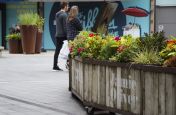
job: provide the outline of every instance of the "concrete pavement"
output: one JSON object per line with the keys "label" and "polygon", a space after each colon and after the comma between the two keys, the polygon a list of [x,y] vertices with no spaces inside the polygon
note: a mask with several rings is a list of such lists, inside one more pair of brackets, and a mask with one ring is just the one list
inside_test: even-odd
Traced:
{"label": "concrete pavement", "polygon": [[32,55],[16,54],[10,54],[6,51],[7,52],[3,52],[2,56],[0,59],[0,115],[86,115],[84,108],[73,98],[68,90],[68,72],[65,68],[65,60],[59,59],[59,63],[64,70],[65,71],[52,71],[52,67],[53,59],[54,52],[50,52],[39,54]]}

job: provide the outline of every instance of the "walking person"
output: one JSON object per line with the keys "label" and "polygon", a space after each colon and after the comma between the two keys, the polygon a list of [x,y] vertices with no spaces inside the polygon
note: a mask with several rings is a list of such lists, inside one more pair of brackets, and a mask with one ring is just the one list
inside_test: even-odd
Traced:
{"label": "walking person", "polygon": [[62,47],[64,39],[65,40],[67,40],[67,34],[66,25],[67,15],[66,11],[67,12],[69,7],[67,2],[61,2],[60,4],[61,10],[57,12],[55,17],[56,21],[56,32],[55,36],[56,40],[56,47],[55,51],[54,58],[53,70],[63,70],[57,65],[58,61],[58,56]]}
{"label": "walking person", "polygon": [[[73,40],[75,39],[73,38],[77,37],[75,36],[79,34],[80,33],[78,32],[83,30],[83,28],[80,22],[80,21],[77,17],[79,12],[78,7],[79,6],[72,6],[69,13],[67,20],[67,39],[68,41]],[[67,60],[66,68],[69,69],[69,60]]]}

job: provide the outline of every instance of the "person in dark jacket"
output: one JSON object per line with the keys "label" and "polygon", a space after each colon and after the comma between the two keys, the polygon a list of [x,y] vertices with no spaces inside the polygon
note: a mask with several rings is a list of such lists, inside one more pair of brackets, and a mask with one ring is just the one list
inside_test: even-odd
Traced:
{"label": "person in dark jacket", "polygon": [[79,35],[79,31],[81,31],[83,29],[79,19],[77,18],[78,12],[78,6],[72,6],[69,13],[67,20],[67,39],[70,40],[74,40],[74,38],[75,38],[78,33]]}
{"label": "person in dark jacket", "polygon": [[[67,40],[69,41],[70,40],[74,40],[75,37],[77,37],[75,36],[79,34],[79,30],[80,32],[83,28],[81,24],[79,19],[77,17],[79,11],[78,10],[78,6],[72,6],[69,13],[67,20]],[[67,60],[66,67],[68,70],[69,68],[69,60]]]}
{"label": "person in dark jacket", "polygon": [[67,34],[66,25],[67,15],[66,11],[67,12],[69,7],[67,2],[62,2],[60,3],[61,9],[61,10],[57,12],[55,17],[56,21],[56,35],[55,33],[56,41],[56,47],[55,51],[54,58],[53,70],[63,70],[57,65],[58,61],[58,57],[63,44],[63,41],[67,39]]}

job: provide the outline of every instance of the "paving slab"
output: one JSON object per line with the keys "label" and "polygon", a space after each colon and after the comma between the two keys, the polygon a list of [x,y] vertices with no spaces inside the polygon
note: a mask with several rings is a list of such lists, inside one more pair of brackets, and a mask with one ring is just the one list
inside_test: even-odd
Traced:
{"label": "paving slab", "polygon": [[67,68],[66,70],[65,66],[66,60],[59,59],[59,64],[64,71],[52,71],[52,68],[54,52],[53,51],[49,51],[46,53],[30,55],[20,54],[9,54],[6,50],[0,59],[0,115],[22,115],[20,114],[27,115],[46,115],[44,114],[53,115],[86,115],[84,108],[73,98],[72,98],[71,94],[68,90],[68,81],[69,81]]}

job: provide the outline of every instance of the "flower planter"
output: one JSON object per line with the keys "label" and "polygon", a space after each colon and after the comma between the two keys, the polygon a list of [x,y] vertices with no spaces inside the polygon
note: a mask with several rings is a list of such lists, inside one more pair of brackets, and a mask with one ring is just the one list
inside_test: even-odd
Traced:
{"label": "flower planter", "polygon": [[76,96],[86,105],[94,107],[124,114],[145,115],[175,115],[176,113],[176,68],[160,67],[162,66],[145,65],[126,63],[117,63],[113,62],[101,61],[89,59],[82,59],[76,58],[70,60],[71,64],[70,65],[69,77],[70,85],[71,92]]}
{"label": "flower planter", "polygon": [[36,37],[37,31],[37,27],[32,25],[21,25],[20,28],[22,38],[22,42],[23,52],[26,54],[34,54],[35,52]]}
{"label": "flower planter", "polygon": [[42,38],[42,32],[37,31],[36,41],[35,52],[36,53],[40,53],[41,52]]}
{"label": "flower planter", "polygon": [[14,54],[19,53],[23,53],[22,49],[22,45],[21,40],[11,39],[8,40],[9,44],[9,53],[13,53]]}

